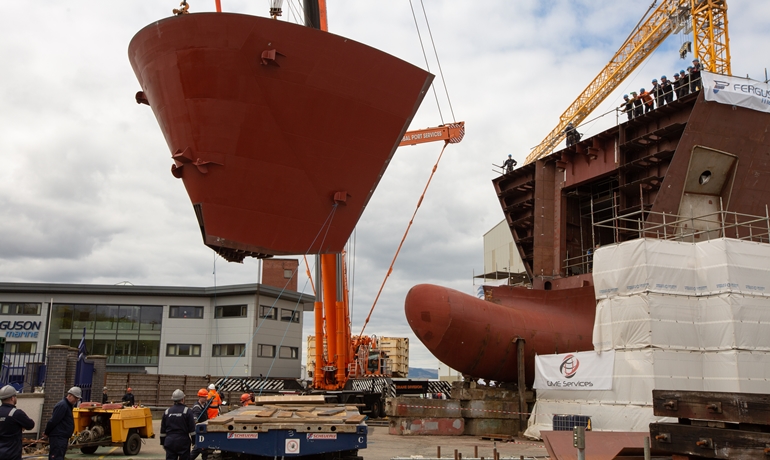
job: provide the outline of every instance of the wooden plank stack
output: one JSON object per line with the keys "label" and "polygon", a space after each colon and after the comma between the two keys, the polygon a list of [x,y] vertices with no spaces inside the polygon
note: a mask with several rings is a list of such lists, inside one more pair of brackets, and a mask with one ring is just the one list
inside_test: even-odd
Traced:
{"label": "wooden plank stack", "polygon": [[207,432],[265,432],[269,430],[288,429],[300,432],[341,433],[355,433],[358,425],[364,421],[367,416],[359,414],[357,406],[348,405],[326,404],[323,396],[294,396],[286,395],[257,397],[254,405],[242,407],[207,421]]}

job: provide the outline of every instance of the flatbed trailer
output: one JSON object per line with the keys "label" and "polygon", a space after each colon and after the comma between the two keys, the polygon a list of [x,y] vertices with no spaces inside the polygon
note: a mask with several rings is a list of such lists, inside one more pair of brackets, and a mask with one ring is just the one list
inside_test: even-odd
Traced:
{"label": "flatbed trailer", "polygon": [[[220,379],[215,383],[218,390],[222,393],[230,393],[228,400],[236,400],[239,395],[243,393],[252,392],[257,395],[268,394],[283,394],[288,393],[324,396],[326,403],[333,404],[342,404],[358,407],[360,413],[368,415],[370,419],[385,417],[385,402],[387,398],[391,398],[403,394],[441,394],[451,396],[451,382],[425,379],[396,379],[388,377],[371,377],[352,379],[348,380],[344,390],[318,390],[305,387],[295,380],[289,379],[232,377]],[[414,390],[414,386],[419,386],[420,390]]]}
{"label": "flatbed trailer", "polygon": [[359,414],[358,407],[341,404],[326,404],[324,395],[308,396],[286,396],[256,397],[256,404],[239,408],[197,425],[196,430],[196,446],[220,451],[222,460],[236,459],[249,460],[273,459],[277,457],[299,457],[316,460],[360,460],[357,450],[366,448],[368,429],[364,421],[367,416]]}

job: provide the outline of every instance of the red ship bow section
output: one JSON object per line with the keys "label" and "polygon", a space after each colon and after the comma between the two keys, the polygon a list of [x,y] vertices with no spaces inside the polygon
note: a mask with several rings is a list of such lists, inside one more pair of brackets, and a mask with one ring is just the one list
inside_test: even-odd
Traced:
{"label": "red ship bow section", "polygon": [[377,185],[434,76],[402,60],[349,39],[318,30],[271,19],[227,13],[201,13],[168,18],[145,27],[130,41],[129,59],[142,88],[136,100],[151,105],[173,157],[172,174],[183,181],[195,210],[205,243],[229,261],[241,261],[243,257],[336,252],[341,251]]}

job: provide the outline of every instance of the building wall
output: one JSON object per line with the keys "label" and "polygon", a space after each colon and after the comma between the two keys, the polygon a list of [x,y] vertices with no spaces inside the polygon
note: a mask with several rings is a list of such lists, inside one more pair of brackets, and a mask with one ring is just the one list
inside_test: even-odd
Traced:
{"label": "building wall", "polygon": [[275,287],[281,289],[285,288],[293,291],[297,291],[297,272],[299,264],[297,259],[271,259],[262,259],[262,284]]}
{"label": "building wall", "polygon": [[486,233],[483,238],[484,244],[484,273],[492,273],[498,271],[502,272],[517,273],[525,272],[525,269],[515,245],[510,229],[507,224],[506,220],[503,220]]}
{"label": "building wall", "polygon": [[[137,363],[122,367],[114,363],[116,356],[107,356],[109,371],[142,371],[150,374],[260,376],[300,378],[301,369],[301,334],[304,309],[312,310],[314,298],[292,291],[284,291],[281,298],[277,299],[280,290],[256,285],[224,286],[204,292],[201,288],[171,288],[135,287],[145,294],[133,295],[115,292],[108,286],[101,291],[95,286],[90,293],[87,285],[37,285],[25,284],[23,289],[13,283],[0,283],[0,304],[23,303],[41,303],[39,315],[0,315],[0,335],[5,324],[5,335],[29,332],[28,337],[8,339],[35,343],[37,352],[43,351],[48,323],[48,308],[52,298],[54,307],[52,321],[58,332],[51,335],[48,345],[63,345],[76,346],[82,336],[82,327],[86,327],[87,345],[91,354],[94,337],[101,335],[107,327],[103,317],[96,320],[68,323],[57,317],[58,312],[77,305],[91,305],[103,307],[112,305],[131,306],[160,306],[162,313],[159,326],[158,343],[148,345],[157,348],[154,359],[158,363]],[[259,345],[275,346],[276,359],[258,356]],[[259,318],[259,306],[274,310],[275,319]],[[80,286],[79,292],[49,292],[52,288]],[[198,348],[195,356],[178,354],[181,349],[190,351],[190,347],[178,347],[178,345],[193,345]],[[213,356],[214,346],[232,356]],[[127,329],[136,326],[122,320],[118,328]],[[217,311],[227,314],[238,312],[236,317],[217,317]],[[115,291],[131,291],[131,286],[115,286]],[[280,358],[280,346],[286,347],[288,357]],[[62,343],[61,337],[71,337],[70,342]],[[194,311],[202,312],[202,317],[195,317]],[[170,354],[169,345],[174,345],[173,350]],[[137,342],[138,350],[143,345]]]}

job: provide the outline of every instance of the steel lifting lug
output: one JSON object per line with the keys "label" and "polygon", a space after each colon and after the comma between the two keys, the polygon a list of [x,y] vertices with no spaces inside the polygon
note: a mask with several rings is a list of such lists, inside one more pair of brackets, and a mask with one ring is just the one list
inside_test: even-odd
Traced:
{"label": "steel lifting lug", "polygon": [[667,409],[675,411],[679,410],[678,409],[678,400],[674,399],[669,399],[664,403],[664,407]]}

